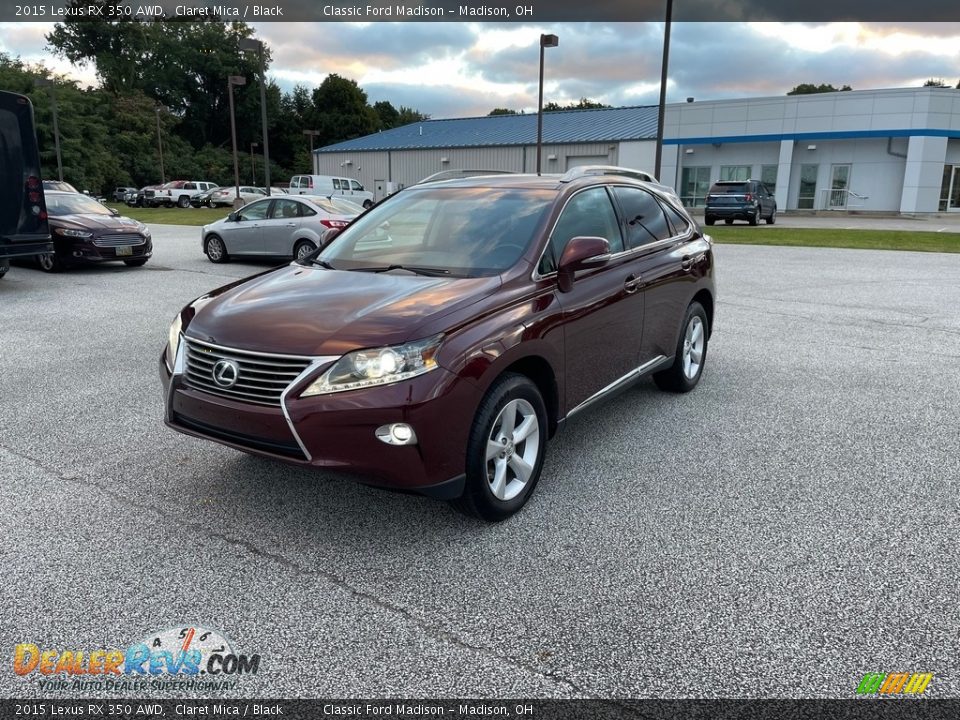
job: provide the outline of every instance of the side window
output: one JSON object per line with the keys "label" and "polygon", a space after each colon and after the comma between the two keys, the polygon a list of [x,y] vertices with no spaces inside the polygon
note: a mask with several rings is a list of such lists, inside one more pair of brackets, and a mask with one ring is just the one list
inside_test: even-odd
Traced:
{"label": "side window", "polygon": [[655,198],[649,193],[638,188],[622,187],[615,187],[614,192],[618,199],[623,210],[627,233],[627,244],[630,249],[671,237],[672,233],[663,210]]}
{"label": "side window", "polygon": [[336,190],[340,190],[341,188],[341,183],[339,178],[333,178],[332,182],[333,184],[333,189]]}
{"label": "side window", "polygon": [[182,186],[184,190],[195,190],[196,188],[195,184],[193,183],[186,183]]}
{"label": "side window", "polygon": [[299,177],[293,177],[290,183],[290,189],[294,189],[299,188]]}
{"label": "side window", "polygon": [[300,212],[303,217],[307,217],[314,216],[318,213],[306,204],[298,203],[300,208]]}
{"label": "side window", "polygon": [[350,185],[351,189],[355,191],[363,191],[364,187],[356,180],[351,180]]}
{"label": "side window", "polygon": [[287,199],[278,199],[274,201],[271,217],[275,219],[287,219],[299,217],[301,204],[295,201]]}
{"label": "side window", "polygon": [[604,187],[596,187],[579,192],[568,201],[556,224],[538,270],[542,275],[556,271],[556,265],[570,239],[580,236],[604,237],[608,240],[611,254],[624,250],[623,240],[613,206]]}
{"label": "side window", "polygon": [[663,207],[669,221],[673,229],[673,235],[683,235],[688,231],[690,224],[688,220],[677,210],[667,203],[663,203]]}
{"label": "side window", "polygon": [[268,199],[267,201],[257,202],[250,204],[239,211],[239,219],[243,221],[252,221],[265,219],[271,202]]}

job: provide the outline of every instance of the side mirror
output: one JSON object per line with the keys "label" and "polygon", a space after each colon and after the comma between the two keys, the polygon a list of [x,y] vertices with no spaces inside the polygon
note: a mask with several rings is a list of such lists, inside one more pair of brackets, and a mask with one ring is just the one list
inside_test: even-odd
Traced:
{"label": "side mirror", "polygon": [[119,210],[113,208],[109,208],[110,212],[111,215],[115,217],[119,216],[120,214]]}
{"label": "side mirror", "polygon": [[321,248],[325,248],[340,234],[341,230],[340,228],[330,228],[322,233],[320,240]]}
{"label": "side mirror", "polygon": [[227,216],[227,220],[233,222],[237,222],[239,217],[238,213],[236,211],[232,212]]}
{"label": "side mirror", "polygon": [[561,292],[568,292],[572,289],[575,272],[584,269],[599,267],[607,263],[610,259],[609,242],[605,238],[589,236],[578,236],[571,239],[564,250],[558,264],[558,285]]}

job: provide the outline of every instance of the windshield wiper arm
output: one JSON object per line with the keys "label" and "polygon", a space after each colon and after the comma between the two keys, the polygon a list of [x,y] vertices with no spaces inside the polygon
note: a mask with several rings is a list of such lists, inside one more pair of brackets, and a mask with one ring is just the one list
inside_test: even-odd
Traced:
{"label": "windshield wiper arm", "polygon": [[379,266],[367,267],[349,268],[353,271],[377,273],[388,272],[394,270],[405,270],[419,275],[430,276],[436,276],[449,275],[451,271],[444,269],[419,266],[413,266],[397,264],[393,264],[388,266]]}
{"label": "windshield wiper arm", "polygon": [[324,260],[317,258],[310,258],[309,263],[320,266],[326,269],[334,270],[335,268],[328,262]]}

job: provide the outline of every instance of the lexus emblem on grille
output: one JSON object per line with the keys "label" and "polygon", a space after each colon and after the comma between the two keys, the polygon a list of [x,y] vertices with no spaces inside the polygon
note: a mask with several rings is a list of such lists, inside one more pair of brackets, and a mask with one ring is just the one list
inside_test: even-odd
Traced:
{"label": "lexus emblem on grille", "polygon": [[239,369],[236,363],[230,360],[219,360],[214,366],[212,373],[214,381],[221,387],[226,388],[230,388],[237,382],[239,375]]}

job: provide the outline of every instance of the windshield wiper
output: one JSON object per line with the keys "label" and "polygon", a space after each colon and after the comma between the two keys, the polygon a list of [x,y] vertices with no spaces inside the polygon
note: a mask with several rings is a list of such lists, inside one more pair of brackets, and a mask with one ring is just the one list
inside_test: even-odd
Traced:
{"label": "windshield wiper", "polygon": [[449,275],[450,271],[445,269],[419,266],[413,266],[397,264],[393,264],[388,266],[380,266],[366,267],[350,268],[351,271],[378,273],[388,272],[394,270],[402,270],[425,276],[436,276]]}
{"label": "windshield wiper", "polygon": [[326,269],[334,270],[335,268],[328,262],[324,260],[317,258],[310,258],[309,261],[312,264],[320,266]]}

